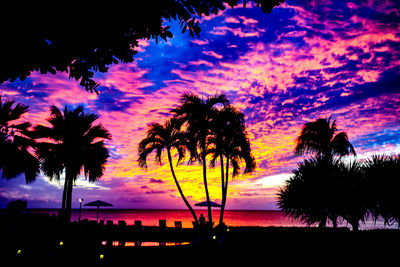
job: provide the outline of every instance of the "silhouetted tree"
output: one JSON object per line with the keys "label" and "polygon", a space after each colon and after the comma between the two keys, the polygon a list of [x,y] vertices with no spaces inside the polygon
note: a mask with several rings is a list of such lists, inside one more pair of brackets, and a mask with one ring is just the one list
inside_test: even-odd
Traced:
{"label": "silhouetted tree", "polygon": [[209,193],[207,182],[207,168],[206,157],[208,152],[207,143],[207,139],[212,134],[211,129],[217,104],[229,105],[229,101],[224,94],[217,95],[208,97],[204,99],[196,95],[189,93],[185,93],[181,98],[179,106],[171,111],[184,125],[186,127],[187,135],[189,140],[187,148],[190,150],[190,161],[195,161],[196,160],[202,165],[203,171],[203,179],[208,207],[208,218],[210,225],[212,222],[212,217]]}
{"label": "silhouetted tree", "polygon": [[[207,140],[208,153],[211,153],[212,157],[210,165],[214,167],[217,160],[220,160],[221,176],[221,183],[222,197],[219,224],[222,225],[227,196],[229,177],[229,167],[232,166],[232,178],[238,175],[240,170],[240,162],[244,160],[245,166],[243,174],[251,173],[255,169],[256,165],[255,159],[251,152],[250,142],[247,136],[244,117],[243,113],[231,105],[227,105],[220,110],[215,110],[212,126],[212,131],[211,135]],[[224,157],[225,159],[225,167],[224,164]]]}
{"label": "silhouetted tree", "polygon": [[340,170],[335,178],[339,182],[339,187],[336,192],[338,196],[336,206],[338,206],[340,216],[352,225],[353,231],[358,231],[360,221],[364,223],[368,216],[370,205],[369,199],[371,195],[368,186],[365,175],[365,167],[364,163],[358,160],[354,160],[347,163],[342,163]]}
{"label": "silhouetted tree", "polygon": [[41,169],[45,175],[52,179],[60,180],[60,175],[65,171],[65,178],[62,203],[62,208],[65,213],[65,217],[66,221],[70,221],[71,215],[71,205],[73,185],[76,179],[80,174],[82,168],[86,178],[91,182],[95,182],[103,175],[106,163],[109,156],[108,150],[105,146],[104,139],[111,139],[110,133],[100,124],[94,125],[94,122],[98,119],[98,115],[91,113],[84,113],[82,105],[74,110],[69,110],[66,106],[63,113],[56,107],[51,106],[51,115],[47,120],[51,126],[49,127],[40,125],[35,127],[36,134],[36,138],[47,138],[48,142],[45,141],[38,143],[36,152],[41,162]]}
{"label": "silhouetted tree", "polygon": [[[299,136],[298,135],[295,151],[295,156],[300,156],[306,153],[311,153],[312,156],[328,165],[332,165],[337,164],[333,161],[335,156],[341,157],[349,154],[357,155],[345,132],[341,132],[337,133],[336,120],[331,121],[331,117],[327,119],[321,118],[315,121],[306,123],[303,127]],[[326,219],[322,218],[320,222],[321,227],[326,225]],[[330,217],[336,227],[336,221],[334,215]],[[322,169],[321,176],[330,176],[328,171],[324,174]]]}
{"label": "silhouetted tree", "polygon": [[39,162],[29,151],[35,144],[34,140],[31,137],[29,129],[28,128],[32,125],[27,122],[15,122],[24,114],[28,111],[28,107],[20,103],[14,105],[16,101],[8,100],[2,101],[2,97],[0,94],[0,169],[2,172],[2,177],[8,179],[15,178],[18,174],[25,173],[26,184],[27,183],[33,182],[39,172]]}
{"label": "silhouetted tree", "polygon": [[365,161],[365,167],[366,177],[369,188],[369,196],[370,210],[376,221],[380,217],[384,219],[385,224],[391,224],[396,223],[400,225],[400,193],[399,195],[400,181],[399,177],[400,171],[400,155],[375,155]]}
{"label": "silhouetted tree", "polygon": [[[13,81],[18,78],[23,80],[33,72],[47,73],[66,72],[88,90],[97,92],[97,82],[93,80],[94,72],[107,72],[108,66],[112,64],[132,62],[138,46],[138,40],[144,39],[159,38],[166,40],[173,37],[169,26],[165,26],[166,21],[177,20],[180,24],[183,34],[187,29],[191,36],[199,36],[200,30],[198,17],[216,14],[221,10],[225,10],[225,3],[232,7],[238,5],[238,0],[218,0],[196,1],[164,0],[162,1],[144,1],[128,3],[109,3],[105,5],[75,5],[70,3],[61,7],[38,2],[29,2],[10,4],[4,9],[8,16],[0,16],[0,24],[8,27],[1,27],[0,33],[2,37],[0,44],[0,83],[9,80]],[[260,7],[264,13],[270,13],[273,7],[279,5],[283,0],[266,1],[262,0],[253,0]]]}
{"label": "silhouetted tree", "polygon": [[331,123],[331,118],[327,119],[321,118],[315,121],[306,123],[303,127],[301,132],[297,139],[297,144],[295,150],[295,155],[300,156],[306,153],[311,153],[316,157],[331,160],[335,156],[344,156],[352,154],[357,155],[352,145],[349,141],[346,133],[344,132],[337,133],[336,121],[334,119]]}
{"label": "silhouetted tree", "polygon": [[293,175],[285,182],[285,186],[281,188],[278,194],[278,206],[285,216],[303,221],[308,225],[318,224],[321,226],[326,226],[326,219],[330,218],[335,227],[340,209],[339,202],[340,196],[339,191],[340,182],[337,178],[342,170],[342,163],[338,160],[329,161],[319,158],[311,158],[306,160],[302,163],[298,164],[298,168],[293,171]]}
{"label": "silhouetted tree", "polygon": [[177,165],[184,159],[186,148],[186,137],[184,133],[180,131],[180,123],[174,118],[166,121],[164,125],[153,123],[149,126],[147,133],[147,137],[140,141],[138,149],[139,156],[138,162],[140,167],[147,169],[147,157],[154,151],[156,152],[155,159],[157,163],[161,164],[162,152],[166,150],[172,176],[179,192],[185,204],[190,211],[194,219],[196,224],[198,224],[198,219],[193,209],[184,194],[177,179],[173,166],[171,151],[174,147],[177,151],[179,156],[178,158]]}
{"label": "silhouetted tree", "polygon": [[[337,133],[336,120],[331,121],[331,117],[327,119],[321,118],[315,121],[309,122],[304,125],[299,136],[297,138],[297,142],[295,150],[295,155],[300,156],[306,153],[310,153],[314,157],[323,161],[327,164],[331,163],[334,164],[333,160],[335,156],[341,157],[352,154],[357,155],[345,132]],[[324,226],[326,222],[326,218],[320,221],[320,225]],[[335,226],[337,221],[332,221]],[[322,175],[329,175],[327,174],[321,174]]]}

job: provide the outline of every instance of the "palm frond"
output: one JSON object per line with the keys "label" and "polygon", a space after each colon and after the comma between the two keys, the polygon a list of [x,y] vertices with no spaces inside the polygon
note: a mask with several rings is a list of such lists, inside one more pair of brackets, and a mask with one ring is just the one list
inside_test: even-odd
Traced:
{"label": "palm frond", "polygon": [[29,107],[23,104],[19,103],[15,106],[15,107],[10,110],[9,117],[9,121],[11,121],[19,119],[24,113],[28,112]]}
{"label": "palm frond", "polygon": [[161,146],[161,142],[158,141],[160,140],[151,136],[141,140],[140,144],[139,142],[138,151],[139,155],[138,162],[139,166],[143,168],[147,168],[147,158],[149,154],[150,154],[160,146]]}
{"label": "palm frond", "polygon": [[24,173],[26,182],[29,183],[34,181],[39,171],[39,162],[28,150],[35,145],[35,141],[31,137],[29,130],[30,124],[29,122],[11,124],[9,123],[15,120],[20,119],[22,115],[28,111],[28,106],[19,103],[14,106],[15,101],[6,99],[3,104],[2,98],[0,95],[0,148],[1,152],[0,161],[0,168],[2,171],[2,176],[8,179],[14,178],[19,174]]}
{"label": "palm frond", "polygon": [[333,153],[341,156],[345,156],[351,154],[356,155],[356,153],[353,146],[352,145],[349,141],[347,134],[345,132],[341,132],[337,134],[336,134],[331,143]]}
{"label": "palm frond", "polygon": [[39,125],[35,127],[35,134],[37,138],[47,138],[56,142],[50,143],[43,142],[38,144],[36,152],[42,163],[42,171],[51,179],[55,178],[59,179],[61,172],[67,167],[71,179],[76,179],[80,172],[83,167],[85,175],[89,178],[89,181],[94,181],[102,176],[104,169],[104,165],[109,156],[108,151],[104,144],[104,139],[110,139],[111,135],[101,124],[92,125],[98,118],[98,114],[88,113],[84,113],[82,105],[71,111],[66,105],[63,112],[55,106],[51,106],[51,114],[48,120],[52,126],[48,127]]}
{"label": "palm frond", "polygon": [[96,182],[99,178],[103,176],[105,168],[105,163],[106,165],[109,155],[107,148],[106,148],[103,140],[92,144],[84,157],[84,162],[83,164],[85,177],[87,177],[90,182]]}
{"label": "palm frond", "polygon": [[89,128],[85,135],[85,137],[87,140],[87,141],[91,143],[92,142],[96,139],[98,138],[105,139],[111,139],[111,135],[107,129],[101,124],[99,124]]}
{"label": "palm frond", "polygon": [[304,125],[297,139],[297,143],[295,149],[295,155],[300,156],[307,153],[311,153],[311,155],[319,157],[327,157],[332,158],[334,155],[343,156],[351,154],[356,155],[353,147],[349,141],[346,133],[342,132],[335,135],[337,131],[336,121],[329,117],[328,119],[322,118],[318,119],[315,121],[309,122]]}

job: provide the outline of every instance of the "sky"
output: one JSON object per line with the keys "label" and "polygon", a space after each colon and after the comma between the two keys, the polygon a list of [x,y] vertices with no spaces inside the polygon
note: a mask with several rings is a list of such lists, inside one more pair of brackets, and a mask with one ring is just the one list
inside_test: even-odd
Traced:
{"label": "sky", "polygon": [[[112,203],[115,208],[158,209],[186,209],[171,176],[166,156],[161,166],[154,163],[154,155],[150,155],[148,170],[142,169],[137,164],[137,148],[151,122],[164,123],[170,116],[170,110],[178,105],[180,97],[185,91],[204,96],[225,93],[233,105],[244,113],[246,125],[257,167],[253,174],[236,176],[229,184],[227,209],[276,209],[276,193],[303,158],[294,156],[296,138],[304,124],[322,117],[335,119],[339,130],[347,132],[360,160],[375,154],[391,154],[400,152],[400,2],[394,1],[286,1],[267,15],[255,6],[228,8],[218,14],[200,18],[200,38],[182,34],[177,22],[165,22],[170,26],[175,37],[167,41],[141,40],[133,63],[112,65],[107,73],[98,73],[94,76],[99,83],[99,95],[88,92],[65,73],[43,75],[35,72],[24,81],[6,82],[0,85],[0,95],[30,106],[29,111],[21,120],[46,126],[52,104],[62,109],[66,105],[72,108],[82,105],[85,111],[99,114],[99,120],[112,134],[112,140],[106,142],[111,155],[103,177],[96,183],[89,183],[83,176],[78,178],[73,191],[73,207],[79,207],[78,198],[84,198],[84,203],[99,199]],[[61,208],[63,181],[51,181],[40,173],[35,182],[27,185],[23,176],[10,180],[0,179],[0,208],[4,208],[10,200],[27,199],[29,208]],[[191,204],[205,200],[201,166],[183,164],[175,168],[177,177],[187,198]],[[209,169],[208,180],[211,200],[220,202],[221,196],[219,169]]]}

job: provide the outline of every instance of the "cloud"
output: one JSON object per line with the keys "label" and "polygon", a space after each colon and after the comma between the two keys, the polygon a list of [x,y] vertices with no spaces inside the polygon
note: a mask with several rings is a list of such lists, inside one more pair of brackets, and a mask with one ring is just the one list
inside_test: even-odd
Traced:
{"label": "cloud", "polygon": [[[277,188],[303,158],[294,156],[295,141],[303,124],[318,118],[333,116],[340,130],[347,133],[359,156],[363,157],[376,153],[399,153],[400,109],[400,34],[399,4],[394,1],[354,1],[350,2],[332,1],[289,1],[265,15],[257,8],[228,8],[216,16],[201,17],[202,36],[197,40],[181,34],[178,26],[171,22],[175,37],[170,42],[157,44],[153,41],[141,41],[134,63],[111,66],[108,73],[95,75],[101,84],[99,96],[85,92],[78,84],[63,74],[45,75],[35,73],[24,81],[7,82],[1,85],[2,94],[29,105],[31,111],[22,118],[35,124],[44,123],[49,114],[49,105],[84,105],[85,109],[100,114],[99,121],[113,134],[113,140],[107,141],[111,156],[104,175],[98,184],[100,190],[83,186],[76,187],[78,194],[87,194],[85,198],[101,195],[116,203],[121,202],[116,196],[124,195],[124,207],[158,207],[163,202],[165,206],[184,207],[171,175],[166,154],[162,158],[163,165],[154,164],[154,155],[149,155],[147,171],[138,167],[137,150],[139,141],[146,136],[147,126],[152,122],[163,123],[170,115],[170,110],[178,105],[180,96],[187,91],[206,96],[221,93],[226,93],[233,105],[244,112],[248,134],[257,163],[257,168],[253,174],[236,178],[230,183],[229,208],[249,207],[254,208],[275,207]],[[192,202],[205,200],[201,165],[184,165],[175,166],[176,174],[182,188]],[[56,202],[60,200],[62,185],[57,186],[39,179],[39,185],[56,193],[34,190],[34,184],[28,188],[23,184],[1,184],[0,197],[10,199],[21,197],[40,200],[39,193]],[[211,199],[219,199],[221,195],[219,169],[214,167],[208,174]],[[175,150],[173,160],[178,160]],[[157,183],[157,188],[150,187]]]}
{"label": "cloud", "polygon": [[260,37],[261,33],[265,31],[264,30],[259,28],[251,29],[247,29],[243,30],[242,28],[232,28],[225,26],[216,26],[210,31],[208,32],[215,35],[225,36],[229,32],[236,36],[243,38],[252,37]]}
{"label": "cloud", "polygon": [[155,183],[162,184],[165,182],[160,179],[157,179],[151,178],[149,182],[150,183]]}
{"label": "cloud", "polygon": [[223,57],[223,56],[213,51],[203,51],[202,53],[205,55],[213,57],[218,59],[222,59]]}
{"label": "cloud", "polygon": [[145,192],[147,193],[145,194],[163,194],[167,193],[167,191],[161,190],[150,190]]}
{"label": "cloud", "polygon": [[191,40],[191,42],[200,46],[206,45],[209,44],[209,41],[207,40],[193,39],[195,40]]}
{"label": "cloud", "polygon": [[196,61],[189,61],[188,63],[189,65],[193,65],[197,66],[204,65],[208,67],[213,67],[214,65],[214,64],[205,60],[200,60]]}
{"label": "cloud", "polygon": [[231,16],[226,16],[224,22],[227,23],[232,23],[239,24],[240,22],[241,21],[236,18]]}

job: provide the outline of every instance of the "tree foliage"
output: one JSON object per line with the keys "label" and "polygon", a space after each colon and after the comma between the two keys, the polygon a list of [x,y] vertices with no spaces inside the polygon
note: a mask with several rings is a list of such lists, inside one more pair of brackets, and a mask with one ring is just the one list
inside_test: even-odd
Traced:
{"label": "tree foliage", "polygon": [[244,162],[244,167],[243,174],[247,174],[253,172],[256,167],[256,162],[251,150],[250,140],[248,139],[245,123],[244,114],[232,105],[228,105],[217,111],[214,114],[211,126],[211,131],[210,135],[207,139],[207,154],[211,154],[210,166],[215,167],[216,161],[220,161],[221,175],[221,185],[222,195],[220,217],[219,223],[222,225],[227,196],[230,173],[230,166],[232,166],[231,177],[233,178],[240,174],[241,162]]}
{"label": "tree foliage", "polygon": [[[39,71],[43,74],[47,73],[66,72],[88,90],[97,92],[98,84],[93,78],[95,72],[106,72],[111,64],[132,62],[138,46],[138,41],[142,39],[162,39],[173,38],[168,22],[175,19],[179,22],[183,32],[188,31],[191,36],[200,35],[199,17],[215,14],[224,9],[226,4],[232,7],[238,5],[238,0],[165,0],[161,1],[149,0],[130,3],[124,2],[90,5],[76,5],[69,3],[62,6],[58,5],[51,6],[44,2],[26,2],[7,5],[7,16],[0,16],[0,33],[2,37],[0,44],[0,84],[8,80],[13,81],[18,78],[23,80],[34,71]],[[280,4],[284,0],[253,0],[266,13],[271,12],[272,8]]]}
{"label": "tree foliage", "polygon": [[82,105],[74,110],[70,110],[66,106],[63,112],[53,105],[51,108],[51,114],[48,120],[50,127],[39,125],[35,127],[35,138],[45,139],[37,144],[37,148],[36,152],[41,163],[41,169],[43,173],[51,179],[55,179],[59,180],[62,173],[65,173],[64,189],[63,194],[62,208],[66,213],[66,220],[69,221],[71,216],[71,210],[72,190],[74,183],[82,170],[85,176],[90,182],[94,182],[102,177],[109,154],[104,142],[105,139],[111,139],[110,133],[104,128],[102,124],[94,124],[98,117],[98,115],[91,113],[84,113]]}
{"label": "tree foliage", "polygon": [[213,222],[212,217],[209,193],[207,179],[207,166],[206,157],[209,152],[208,149],[208,139],[212,133],[212,127],[218,112],[217,106],[220,105],[226,106],[230,104],[225,94],[218,94],[204,98],[203,98],[191,93],[185,93],[181,98],[180,105],[171,111],[175,118],[181,122],[186,129],[186,133],[188,140],[187,147],[190,153],[190,162],[198,161],[202,165],[203,171],[203,182],[205,190],[206,198],[208,205],[208,217],[209,223]]}
{"label": "tree foliage", "polygon": [[[155,162],[161,164],[163,152],[167,152],[171,172],[183,200],[197,222],[197,218],[191,206],[185,197],[176,177],[172,163],[171,150],[176,150],[178,154],[177,166],[183,161],[186,152],[189,152],[189,164],[197,162],[203,167],[203,181],[208,204],[210,203],[207,181],[207,159],[210,167],[215,167],[217,161],[220,160],[222,198],[220,218],[220,223],[222,224],[224,209],[226,203],[229,177],[234,177],[238,175],[241,169],[240,165],[244,162],[243,174],[250,173],[256,168],[255,159],[251,152],[250,142],[247,135],[243,113],[229,104],[228,98],[223,94],[217,94],[213,96],[203,97],[190,93],[185,93],[181,98],[181,104],[171,111],[173,117],[167,120],[165,124],[151,123],[147,131],[147,135],[139,144],[138,150],[139,154],[138,165],[147,169],[147,157],[155,151]],[[208,218],[211,226],[212,219],[211,214],[211,205],[208,206]]]}
{"label": "tree foliage", "polygon": [[396,155],[374,155],[365,162],[366,166],[366,174],[367,184],[370,190],[370,194],[369,200],[371,204],[371,213],[375,219],[383,218],[385,224],[400,223],[400,154]]}
{"label": "tree foliage", "polygon": [[186,198],[182,190],[174,170],[171,153],[171,149],[175,149],[178,153],[178,157],[177,166],[184,159],[186,151],[187,139],[185,133],[180,130],[181,123],[177,119],[173,118],[166,121],[164,125],[154,122],[149,125],[147,132],[147,136],[140,141],[138,148],[139,157],[138,162],[139,166],[147,169],[147,158],[151,153],[155,151],[155,162],[162,165],[162,155],[165,150],[167,153],[168,159],[172,176],[182,199],[194,218],[196,224],[198,224],[198,219],[192,207]]}
{"label": "tree foliage", "polygon": [[278,197],[278,205],[284,215],[294,219],[298,219],[304,222],[308,225],[318,224],[321,226],[326,226],[326,218],[330,218],[334,223],[338,215],[338,211],[337,204],[340,197],[337,193],[339,184],[338,179],[341,168],[341,164],[337,159],[333,162],[320,159],[321,158],[312,158],[306,160],[298,165],[297,169],[294,170],[292,175],[286,182],[284,187],[279,190]]}
{"label": "tree foliage", "polygon": [[39,161],[29,151],[35,146],[35,142],[31,137],[31,133],[28,128],[32,125],[28,122],[21,122],[17,121],[28,111],[28,106],[19,103],[15,104],[15,101],[7,99],[3,101],[0,94],[0,169],[2,172],[2,177],[9,179],[14,178],[23,172],[27,183],[33,182],[39,172]]}
{"label": "tree foliage", "polygon": [[341,132],[337,133],[338,129],[335,120],[331,121],[331,118],[320,118],[314,121],[306,123],[303,127],[300,134],[297,139],[297,144],[295,150],[295,154],[298,156],[302,155],[306,153],[311,153],[312,156],[320,158],[325,158],[330,161],[335,155],[340,157],[352,154],[357,155],[345,132]]}
{"label": "tree foliage", "polygon": [[357,231],[360,223],[364,223],[371,214],[375,220],[382,218],[386,224],[400,223],[399,192],[400,155],[375,155],[367,160],[355,160],[344,162],[338,159],[331,161],[316,158],[307,159],[298,165],[298,168],[294,170],[292,175],[278,193],[278,205],[283,214],[291,218],[300,220],[309,225],[324,223],[326,216],[334,222],[338,217],[352,225],[353,230]]}

